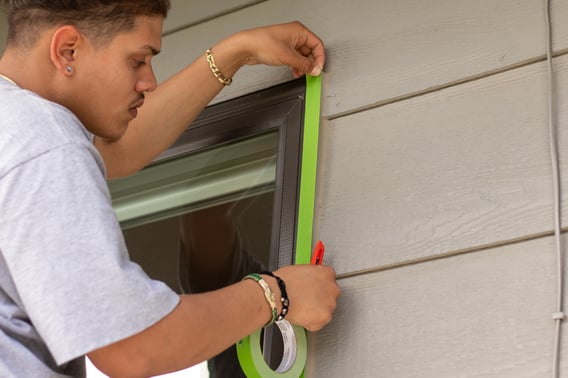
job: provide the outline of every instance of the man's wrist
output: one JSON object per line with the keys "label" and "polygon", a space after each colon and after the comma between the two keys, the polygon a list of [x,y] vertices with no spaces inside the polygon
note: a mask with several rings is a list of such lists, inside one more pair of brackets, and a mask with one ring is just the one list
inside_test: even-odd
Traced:
{"label": "man's wrist", "polygon": [[280,314],[282,310],[281,293],[277,282],[275,278],[269,275],[262,273],[261,275],[264,279],[269,285],[274,295],[277,306],[277,313]]}
{"label": "man's wrist", "polygon": [[232,78],[241,67],[250,63],[252,59],[252,54],[249,53],[246,48],[245,36],[241,33],[238,33],[224,39],[216,44],[210,49],[215,58],[216,65],[219,69],[226,77],[230,77]]}
{"label": "man's wrist", "polygon": [[249,280],[253,280],[263,289],[264,295],[266,301],[269,306],[271,313],[271,318],[268,322],[264,324],[264,328],[274,323],[277,317],[278,311],[278,306],[276,297],[274,292],[267,281],[260,274],[252,273],[245,276],[242,280],[245,281]]}

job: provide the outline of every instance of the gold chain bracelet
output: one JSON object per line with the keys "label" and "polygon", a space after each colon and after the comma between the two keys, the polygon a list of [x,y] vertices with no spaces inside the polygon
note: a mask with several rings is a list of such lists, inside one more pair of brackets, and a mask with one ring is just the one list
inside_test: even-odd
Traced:
{"label": "gold chain bracelet", "polygon": [[210,69],[213,74],[223,85],[227,86],[231,84],[232,83],[232,79],[225,76],[216,65],[211,49],[207,49],[205,53],[206,54],[206,58]]}

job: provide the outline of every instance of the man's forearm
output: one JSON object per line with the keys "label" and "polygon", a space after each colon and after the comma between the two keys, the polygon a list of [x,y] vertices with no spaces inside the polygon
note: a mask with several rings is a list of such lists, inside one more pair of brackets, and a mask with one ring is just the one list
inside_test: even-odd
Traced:
{"label": "man's forearm", "polygon": [[[89,353],[89,358],[99,369],[111,376],[130,377],[153,376],[185,368],[212,357],[268,322],[272,316],[269,306],[264,296],[263,290],[254,280],[246,280],[222,289],[207,293],[182,296],[179,304],[169,315],[140,333]],[[340,291],[333,268],[320,265],[294,265],[278,269],[274,273],[285,282],[290,305],[286,320],[303,327],[310,331],[317,331],[330,321],[335,311],[337,301]],[[278,313],[282,311],[280,288],[273,277],[263,275],[274,294]]]}
{"label": "man's forearm", "polygon": [[[89,353],[89,357],[98,368],[111,376],[153,376],[185,368],[210,358],[242,338],[263,326],[270,318],[270,310],[263,296],[261,288],[253,280],[246,280],[230,287],[206,294],[198,294],[182,296],[179,305],[166,317],[141,333],[111,345]],[[264,277],[276,294],[278,285],[269,277]]]}

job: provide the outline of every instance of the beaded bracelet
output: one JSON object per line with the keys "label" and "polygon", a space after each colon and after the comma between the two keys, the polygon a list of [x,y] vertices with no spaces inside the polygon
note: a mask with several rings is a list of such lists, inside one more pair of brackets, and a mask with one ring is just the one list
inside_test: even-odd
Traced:
{"label": "beaded bracelet", "polygon": [[285,282],[279,277],[269,271],[264,271],[260,273],[262,274],[269,275],[269,276],[274,277],[277,281],[279,288],[281,292],[281,297],[282,309],[276,320],[279,321],[283,320],[287,314],[289,310],[289,299],[287,294]]}
{"label": "beaded bracelet", "polygon": [[242,280],[251,279],[257,282],[263,289],[265,298],[271,309],[271,313],[272,317],[270,321],[269,321],[263,326],[266,327],[270,325],[273,324],[277,317],[277,306],[276,301],[274,295],[267,282],[263,279],[261,275],[256,273],[246,275]]}

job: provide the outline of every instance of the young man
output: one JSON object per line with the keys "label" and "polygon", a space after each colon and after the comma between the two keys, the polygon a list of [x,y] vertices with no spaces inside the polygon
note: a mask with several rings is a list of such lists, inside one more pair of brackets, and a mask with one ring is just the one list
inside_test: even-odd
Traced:
{"label": "young man", "polygon": [[[262,276],[269,286],[266,290],[253,280],[246,280],[212,293],[178,296],[161,283],[150,280],[137,265],[130,262],[104,179],[135,173],[171,144],[222,88],[224,79],[229,78],[244,64],[290,65],[295,75],[319,74],[325,60],[322,42],[298,22],[239,32],[212,47],[209,60],[204,55],[174,77],[158,87],[151,66],[151,58],[160,51],[162,22],[169,8],[169,0],[3,0],[9,18],[8,44],[0,63],[0,331],[0,377],[48,377],[84,376],[84,355],[88,355],[99,369],[111,376],[146,377],[178,370],[208,359],[274,318],[282,310],[279,287],[274,277]],[[315,332],[331,320],[339,293],[333,268],[320,266],[291,266],[274,272],[285,281],[290,302],[288,320]],[[271,292],[276,296],[276,304],[264,298]],[[163,121],[163,114],[172,115]]]}

